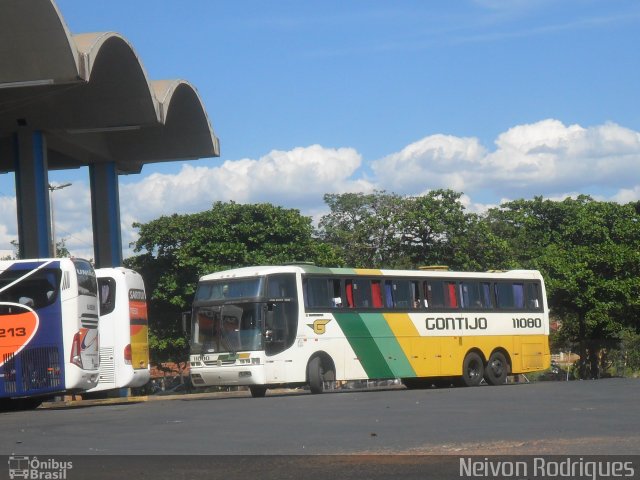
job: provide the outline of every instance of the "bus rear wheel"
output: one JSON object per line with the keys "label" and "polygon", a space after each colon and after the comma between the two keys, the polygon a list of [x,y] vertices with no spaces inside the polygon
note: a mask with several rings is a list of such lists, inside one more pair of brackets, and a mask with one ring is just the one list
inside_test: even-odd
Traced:
{"label": "bus rear wheel", "polygon": [[325,389],[325,382],[331,382],[335,380],[335,373],[330,368],[326,369],[321,357],[317,356],[310,360],[307,369],[307,374],[310,390],[312,394],[317,394],[322,393]]}
{"label": "bus rear wheel", "polygon": [[469,352],[464,359],[463,366],[462,381],[465,386],[479,386],[484,376],[484,366],[482,358],[476,352]]}
{"label": "bus rear wheel", "polygon": [[267,389],[267,387],[262,385],[253,385],[249,387],[249,389],[253,398],[260,398],[265,397]]}
{"label": "bus rear wheel", "polygon": [[509,364],[503,353],[498,351],[491,354],[484,373],[484,377],[488,384],[493,385],[501,385],[505,383],[509,370]]}

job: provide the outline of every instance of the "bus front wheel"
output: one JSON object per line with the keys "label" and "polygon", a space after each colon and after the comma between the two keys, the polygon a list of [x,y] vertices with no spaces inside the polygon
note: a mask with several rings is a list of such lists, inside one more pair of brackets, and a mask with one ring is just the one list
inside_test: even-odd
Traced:
{"label": "bus front wheel", "polygon": [[325,371],[320,357],[315,357],[309,361],[307,373],[308,375],[308,381],[310,388],[311,393],[316,394],[322,393],[324,391]]}
{"label": "bus front wheel", "polygon": [[465,386],[479,386],[484,376],[484,367],[482,359],[476,352],[469,352],[464,359],[463,366],[462,381]]}
{"label": "bus front wheel", "polygon": [[501,385],[505,383],[509,370],[509,365],[503,353],[498,351],[493,353],[492,353],[487,364],[484,375],[485,380],[491,385]]}

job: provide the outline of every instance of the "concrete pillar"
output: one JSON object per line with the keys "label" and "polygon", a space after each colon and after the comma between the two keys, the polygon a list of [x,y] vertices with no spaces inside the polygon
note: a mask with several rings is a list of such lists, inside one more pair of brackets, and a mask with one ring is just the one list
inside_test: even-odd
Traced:
{"label": "concrete pillar", "polygon": [[46,141],[41,131],[34,131],[27,128],[21,128],[14,136],[16,199],[17,201],[18,239],[20,247],[20,258],[26,259],[33,258],[44,258],[53,256],[51,249],[51,228],[48,183],[48,166],[46,148]]}
{"label": "concrete pillar", "polygon": [[92,216],[95,262],[96,268],[115,267],[122,265],[122,243],[120,221],[118,178],[115,162],[103,163],[89,165],[91,192]]}

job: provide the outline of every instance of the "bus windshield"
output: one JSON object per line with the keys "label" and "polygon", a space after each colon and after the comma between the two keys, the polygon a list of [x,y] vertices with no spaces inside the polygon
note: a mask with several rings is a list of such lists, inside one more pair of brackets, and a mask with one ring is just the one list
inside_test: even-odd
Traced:
{"label": "bus windshield", "polygon": [[250,298],[254,298],[262,295],[264,281],[264,277],[245,279],[235,280],[217,280],[199,283],[194,301],[223,301],[229,299]]}
{"label": "bus windshield", "polygon": [[195,307],[192,319],[192,333],[191,344],[192,352],[211,353],[249,351],[263,350],[263,319],[264,303],[242,303],[211,306]]}

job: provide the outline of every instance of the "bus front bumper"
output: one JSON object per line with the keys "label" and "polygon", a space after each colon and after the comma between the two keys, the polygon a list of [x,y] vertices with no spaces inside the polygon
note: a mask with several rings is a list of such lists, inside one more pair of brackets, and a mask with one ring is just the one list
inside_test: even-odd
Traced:
{"label": "bus front bumper", "polygon": [[217,366],[191,367],[190,375],[192,383],[194,387],[217,386],[240,386],[263,385],[267,382],[264,369],[264,365],[232,365],[230,366]]}

